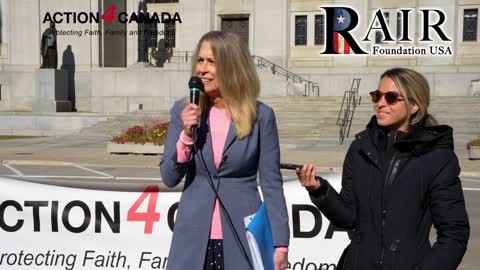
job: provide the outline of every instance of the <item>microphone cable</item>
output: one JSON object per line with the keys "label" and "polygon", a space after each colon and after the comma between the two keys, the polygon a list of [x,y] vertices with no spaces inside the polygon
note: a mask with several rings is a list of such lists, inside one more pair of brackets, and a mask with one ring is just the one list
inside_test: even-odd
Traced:
{"label": "microphone cable", "polygon": [[[248,254],[245,248],[242,243],[240,238],[234,226],[231,218],[217,191],[217,190],[214,185],[212,177],[209,171],[206,166],[203,155],[202,151],[198,151],[198,149],[195,142],[194,142],[193,146],[195,150],[196,153],[200,153],[201,159],[203,167],[207,174],[209,179],[209,184],[212,190],[215,194],[216,199],[218,199],[219,204],[225,215],[227,217],[228,225],[234,234],[237,245],[240,247],[242,255],[247,262],[251,270],[255,270],[248,256]],[[217,189],[219,184],[218,182],[217,187]]]}

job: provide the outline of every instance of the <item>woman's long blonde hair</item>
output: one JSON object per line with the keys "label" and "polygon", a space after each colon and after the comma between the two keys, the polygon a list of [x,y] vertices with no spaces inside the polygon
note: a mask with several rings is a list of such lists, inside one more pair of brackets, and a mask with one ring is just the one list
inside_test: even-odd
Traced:
{"label": "woman's long blonde hair", "polygon": [[[235,123],[237,138],[240,139],[244,138],[250,134],[256,117],[256,111],[257,107],[256,103],[260,90],[260,84],[254,63],[247,47],[236,34],[228,32],[218,31],[211,31],[202,36],[197,44],[192,57],[192,76],[196,75],[196,68],[199,50],[204,42],[209,42],[216,65],[216,78],[218,82],[220,93],[224,101],[226,109]],[[202,94],[200,98],[200,105],[201,111],[210,105],[207,94]]]}
{"label": "woman's long blonde hair", "polygon": [[409,125],[417,124],[423,126],[434,126],[439,124],[434,117],[429,114],[428,109],[430,102],[430,89],[426,78],[421,74],[413,70],[404,68],[393,68],[386,71],[381,75],[381,79],[385,77],[392,79],[400,91],[405,100],[407,111],[411,111],[412,106],[416,104],[419,108],[417,112],[412,115],[409,115]]}

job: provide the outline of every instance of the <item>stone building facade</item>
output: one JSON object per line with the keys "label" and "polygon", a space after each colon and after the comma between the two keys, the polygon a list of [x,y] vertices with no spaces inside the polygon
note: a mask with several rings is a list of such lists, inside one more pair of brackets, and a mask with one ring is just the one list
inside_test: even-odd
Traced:
{"label": "stone building facade", "polygon": [[[70,74],[69,90],[77,111],[95,112],[109,114],[123,113],[139,109],[152,110],[169,108],[173,101],[186,94],[190,69],[189,58],[197,40],[206,32],[212,30],[227,30],[237,32],[248,45],[252,53],[319,85],[319,96],[340,96],[349,88],[353,78],[361,78],[360,94],[365,95],[377,86],[379,73],[390,67],[400,66],[413,68],[425,74],[432,87],[432,96],[468,96],[474,93],[476,80],[480,79],[480,24],[478,20],[480,0],[364,0],[360,1],[282,0],[146,0],[149,13],[173,17],[176,13],[181,21],[159,23],[153,26],[157,34],[150,37],[149,59],[151,64],[138,63],[138,25],[132,17],[138,15],[139,0],[0,0],[0,111],[30,111],[35,98],[35,72],[41,66],[40,37],[52,19],[58,31],[58,68],[68,70]],[[326,7],[349,7],[358,14],[358,26],[351,32],[357,42],[368,54],[323,55],[328,37],[326,31]],[[263,96],[280,96],[294,93],[311,95],[313,93],[288,90],[299,86],[275,75],[268,70],[259,70]],[[450,55],[373,55],[373,47],[391,48],[406,47],[426,47],[438,44],[450,50]],[[425,8],[439,10],[446,16],[441,28],[451,41],[441,41],[437,33],[431,29],[431,43],[421,41]],[[370,41],[363,41],[369,28],[378,26],[379,19],[375,17],[379,9],[395,41],[402,32],[403,20],[401,10],[409,10],[408,15],[410,42],[382,42],[381,30],[371,30],[368,36]],[[172,47],[167,61],[163,67],[156,67],[156,52],[165,47]],[[115,5],[114,23],[107,22],[111,5]],[[429,24],[434,24],[439,21],[438,13],[432,12]],[[159,40],[163,40],[163,46],[157,45]]]}

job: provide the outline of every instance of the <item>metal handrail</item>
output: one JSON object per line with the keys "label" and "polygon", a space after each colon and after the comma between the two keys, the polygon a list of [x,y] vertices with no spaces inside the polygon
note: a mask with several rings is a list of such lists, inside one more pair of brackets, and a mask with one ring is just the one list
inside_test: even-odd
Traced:
{"label": "metal handrail", "polygon": [[170,63],[191,63],[191,60],[193,53],[192,51],[173,51],[172,58],[171,56],[171,61],[168,62]]}
{"label": "metal handrail", "polygon": [[319,96],[319,85],[316,83],[308,80],[280,66],[260,56],[252,55],[252,58],[256,66],[262,69],[266,69],[266,68],[270,69],[273,75],[276,75],[284,78],[288,81],[295,83],[304,83],[305,87],[304,96],[312,96],[314,95]]}
{"label": "metal handrail", "polygon": [[[262,69],[269,68],[273,74],[284,78],[288,81],[295,83],[305,83],[304,96],[319,96],[319,85],[316,83],[308,80],[260,56],[252,55],[252,58],[256,66]],[[168,63],[191,63],[193,52],[191,51],[173,51],[171,56],[164,62]],[[153,57],[157,50],[153,50],[150,57],[151,67],[155,66],[155,57]]]}
{"label": "metal handrail", "polygon": [[[173,63],[178,64],[191,63],[191,58],[193,54],[192,51],[172,51],[170,56],[169,57],[165,59],[165,63]],[[154,48],[150,51],[149,56],[149,67],[156,67],[157,54],[157,50],[158,49]]]}
{"label": "metal handrail", "polygon": [[350,90],[345,91],[343,98],[342,103],[337,120],[336,125],[339,125],[339,145],[343,144],[345,138],[349,136],[350,131],[353,118],[356,107],[361,104],[361,98],[358,94],[358,91],[361,79],[355,77],[352,82]]}

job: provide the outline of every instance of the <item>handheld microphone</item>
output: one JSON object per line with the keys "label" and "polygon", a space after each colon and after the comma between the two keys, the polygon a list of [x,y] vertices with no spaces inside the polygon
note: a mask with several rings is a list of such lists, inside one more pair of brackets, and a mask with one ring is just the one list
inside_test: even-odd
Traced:
{"label": "handheld microphone", "polygon": [[[202,91],[204,91],[204,86],[200,78],[193,75],[190,79],[188,84],[190,89],[190,103],[197,105],[199,105],[199,100],[201,90]],[[192,133],[192,137],[195,141],[196,135],[196,126],[192,126],[191,131]]]}
{"label": "handheld microphone", "polygon": [[[303,165],[296,164],[284,163],[280,163],[280,168],[283,169],[291,170],[302,169]],[[315,176],[315,179],[318,181],[323,182],[321,181],[326,181],[325,179],[319,176]]]}
{"label": "handheld microphone", "polygon": [[296,170],[297,168],[300,169],[304,166],[302,165],[294,164],[284,163],[280,163],[280,168],[283,169],[292,170]]}

